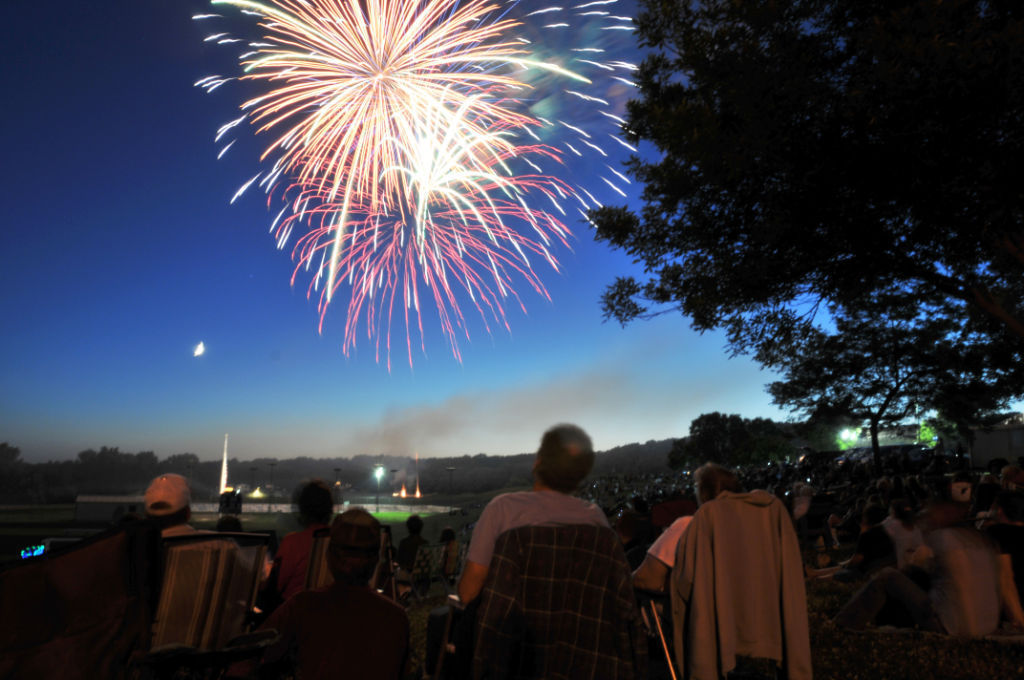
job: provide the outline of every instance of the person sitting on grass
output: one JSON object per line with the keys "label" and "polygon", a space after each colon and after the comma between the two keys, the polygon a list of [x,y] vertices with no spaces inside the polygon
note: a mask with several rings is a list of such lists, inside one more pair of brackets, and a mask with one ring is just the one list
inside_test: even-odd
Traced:
{"label": "person sitting on grass", "polygon": [[440,544],[443,546],[441,558],[441,571],[444,578],[449,585],[454,585],[458,571],[459,553],[460,547],[455,532],[452,527],[446,526],[442,531],[440,537]]}
{"label": "person sitting on grass", "polygon": [[1024,493],[1017,491],[1002,491],[997,496],[992,507],[993,523],[986,527],[985,533],[996,542],[999,552],[999,576],[1002,591],[1005,595],[1004,606],[1004,614],[1009,621],[1024,621],[1024,614],[1020,597],[1024,592]]}
{"label": "person sitting on grass", "polygon": [[923,536],[921,530],[916,525],[914,512],[910,504],[906,499],[896,498],[891,501],[889,516],[882,522],[882,526],[891,538],[896,550],[896,568],[904,568],[913,554],[923,543]]}
{"label": "person sitting on grass", "polygon": [[[925,540],[926,550],[919,550],[914,559],[930,578],[931,586],[926,590],[905,573],[892,567],[882,569],[850,599],[833,620],[838,626],[851,630],[862,630],[872,623],[883,609],[901,608],[913,623],[922,630],[971,637],[988,635],[996,631],[1000,622],[1000,611],[1006,594],[1000,582],[997,554],[993,542],[975,528],[961,524],[962,508],[956,503],[947,501],[934,504],[927,513]],[[1024,625],[1024,620],[1010,620],[1014,626]]]}
{"label": "person sitting on grass", "polygon": [[868,504],[862,513],[861,531],[857,541],[854,553],[849,559],[836,566],[820,569],[805,568],[805,576],[813,578],[831,578],[845,582],[854,581],[871,574],[886,566],[896,565],[896,555],[894,543],[882,523],[888,515],[885,508],[879,505]]}

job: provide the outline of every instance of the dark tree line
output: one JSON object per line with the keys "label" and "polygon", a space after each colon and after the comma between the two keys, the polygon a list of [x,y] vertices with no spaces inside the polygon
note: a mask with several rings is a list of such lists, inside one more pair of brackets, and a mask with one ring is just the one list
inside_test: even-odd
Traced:
{"label": "dark tree line", "polygon": [[[475,494],[511,487],[527,487],[532,481],[533,453],[505,456],[481,454],[416,460],[407,456],[388,455],[380,456],[360,455],[350,458],[260,458],[246,461],[233,458],[229,459],[229,484],[256,487],[273,498],[286,501],[303,481],[319,477],[329,483],[339,482],[341,495],[372,494],[378,489],[374,469],[380,465],[384,470],[380,488],[382,493],[396,491],[404,481],[410,493],[414,490],[418,473],[420,487],[425,494]],[[212,501],[217,493],[220,477],[220,461],[201,461],[194,453],[179,453],[160,460],[151,450],[131,454],[110,446],[80,452],[74,460],[29,463],[22,460],[19,448],[3,442],[0,446],[0,503],[69,503],[79,494],[141,495],[153,477],[166,472],[177,473],[189,478],[195,500]],[[665,469],[670,440],[629,444],[599,453],[594,474],[614,472],[641,473]]]}

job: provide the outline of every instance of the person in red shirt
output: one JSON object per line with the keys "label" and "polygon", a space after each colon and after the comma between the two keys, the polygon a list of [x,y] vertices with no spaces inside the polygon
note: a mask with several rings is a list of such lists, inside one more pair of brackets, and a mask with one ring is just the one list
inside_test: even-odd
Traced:
{"label": "person in red shirt", "polygon": [[313,541],[313,534],[317,529],[326,528],[331,520],[334,504],[333,496],[330,488],[323,480],[315,479],[301,485],[296,494],[296,503],[298,507],[300,523],[304,526],[303,530],[287,534],[282,540],[275,561],[278,574],[277,579],[277,589],[283,602],[304,589],[307,569]]}

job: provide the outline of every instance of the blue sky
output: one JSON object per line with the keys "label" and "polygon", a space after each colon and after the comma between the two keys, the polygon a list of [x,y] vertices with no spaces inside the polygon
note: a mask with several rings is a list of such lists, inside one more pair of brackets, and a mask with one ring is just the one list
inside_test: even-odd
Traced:
{"label": "blue sky", "polygon": [[[253,192],[228,205],[237,188],[256,172],[251,138],[217,161],[216,128],[236,116],[243,95],[226,87],[210,95],[192,85],[203,76],[233,70],[233,51],[203,42],[211,27],[190,19],[209,7],[198,0],[126,0],[38,3],[17,0],[6,12],[0,49],[4,103],[1,107],[3,228],[0,232],[0,362],[0,439],[18,447],[29,461],[72,457],[83,449],[105,445],[129,451],[154,450],[160,457],[189,450],[208,460],[219,455],[224,433],[230,433],[233,457],[418,453],[422,456],[533,451],[543,429],[558,421],[574,421],[590,431],[597,447],[686,435],[691,419],[710,410],[782,418],[763,390],[770,376],[745,359],[728,359],[721,335],[696,335],[677,314],[623,328],[602,319],[599,296],[614,276],[636,270],[627,257],[593,241],[588,225],[569,217],[573,249],[557,251],[561,272],[537,266],[552,301],[520,287],[527,313],[509,305],[510,334],[499,328],[489,336],[477,324],[457,363],[437,329],[428,328],[425,355],[415,349],[412,368],[398,351],[390,373],[363,338],[348,358],[341,353],[344,307],[332,308],[320,335],[315,300],[306,299],[306,279],[291,287],[292,260],[267,234],[272,215],[262,194]],[[621,203],[583,163],[571,169],[602,200]],[[208,348],[204,357],[191,356],[199,340]],[[564,116],[593,114],[585,106]]]}

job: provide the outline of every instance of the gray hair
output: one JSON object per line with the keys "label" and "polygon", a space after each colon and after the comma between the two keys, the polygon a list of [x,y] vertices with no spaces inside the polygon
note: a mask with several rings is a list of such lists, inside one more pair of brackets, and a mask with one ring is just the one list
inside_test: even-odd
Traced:
{"label": "gray hair", "polygon": [[570,493],[576,490],[592,469],[595,458],[591,439],[582,428],[571,424],[559,424],[544,432],[537,454],[534,472],[544,485],[563,493]]}

